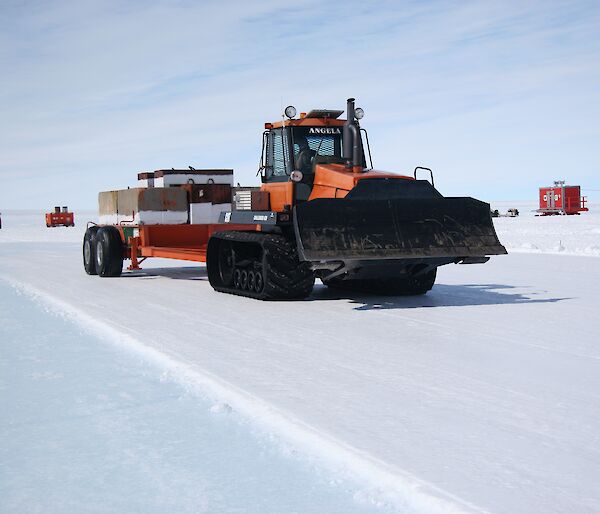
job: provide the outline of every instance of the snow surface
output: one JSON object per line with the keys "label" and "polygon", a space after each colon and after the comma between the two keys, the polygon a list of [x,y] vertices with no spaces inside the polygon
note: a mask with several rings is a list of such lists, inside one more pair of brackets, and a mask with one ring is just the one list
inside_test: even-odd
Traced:
{"label": "snow surface", "polygon": [[585,212],[579,215],[561,216],[537,216],[535,210],[538,206],[534,203],[514,202],[491,202],[492,208],[497,209],[502,213],[513,207],[519,209],[520,215],[515,218],[500,217],[493,220],[499,237],[508,250],[512,252],[529,253],[546,253],[578,255],[600,256],[600,203],[592,203],[588,206],[591,212]]}
{"label": "snow surface", "polygon": [[[423,298],[399,298],[338,294],[319,284],[308,301],[267,303],[216,293],[209,287],[204,268],[160,260],[138,272],[128,272],[116,280],[85,276],[81,263],[82,219],[74,230],[32,227],[33,215],[4,214],[0,243],[0,276],[52,306],[73,321],[160,366],[174,380],[213,399],[216,411],[231,409],[262,432],[272,435],[328,473],[364,484],[353,497],[384,509],[391,505],[400,512],[586,513],[600,512],[600,385],[599,310],[600,259],[567,253],[595,255],[593,246],[600,245],[600,217],[593,211],[577,217],[537,218],[521,209],[520,218],[495,220],[501,241],[509,248],[538,252],[495,257],[486,265],[446,266],[440,270],[435,288]],[[555,250],[557,235],[564,251]]]}
{"label": "snow surface", "polygon": [[0,281],[0,321],[3,337],[0,358],[0,394],[3,416],[0,426],[0,511],[17,513],[112,512],[166,513],[239,512],[262,514],[270,512],[335,513],[372,513],[372,502],[355,500],[352,494],[363,494],[357,485],[322,472],[308,461],[295,458],[286,447],[256,432],[226,404],[210,402],[169,379],[164,369],[97,339],[61,317]]}

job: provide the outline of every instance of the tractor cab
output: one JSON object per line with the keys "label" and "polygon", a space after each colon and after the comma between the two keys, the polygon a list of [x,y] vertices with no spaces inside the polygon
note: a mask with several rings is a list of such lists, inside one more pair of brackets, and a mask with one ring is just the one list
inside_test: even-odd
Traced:
{"label": "tractor cab", "polygon": [[[352,144],[347,142],[348,147],[344,153],[344,141],[348,140],[345,134],[348,121],[338,119],[344,111],[338,110],[312,110],[307,113],[302,113],[299,118],[295,118],[296,110],[291,106],[286,109],[287,120],[265,124],[260,165],[262,183],[295,182],[294,195],[295,200],[307,200],[311,193],[315,176],[315,169],[318,164],[336,164],[351,167],[356,163],[351,162]],[[362,171],[367,167],[361,137],[359,136],[358,165]],[[357,133],[365,132],[358,127],[358,118],[352,123],[358,128]]]}

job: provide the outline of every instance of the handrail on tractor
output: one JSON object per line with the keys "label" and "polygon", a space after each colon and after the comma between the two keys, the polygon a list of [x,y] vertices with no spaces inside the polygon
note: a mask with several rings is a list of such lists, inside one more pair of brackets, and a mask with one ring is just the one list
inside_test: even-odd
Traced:
{"label": "handrail on tractor", "polygon": [[434,182],[433,173],[431,169],[426,167],[418,166],[414,169],[414,178],[417,179],[417,170],[422,170],[429,171],[430,175],[431,183],[433,187],[435,187]]}

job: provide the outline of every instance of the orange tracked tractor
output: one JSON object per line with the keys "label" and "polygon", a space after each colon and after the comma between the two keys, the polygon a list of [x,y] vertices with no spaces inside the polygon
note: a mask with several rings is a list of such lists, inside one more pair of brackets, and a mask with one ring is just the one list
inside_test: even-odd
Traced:
{"label": "orange tracked tractor", "polygon": [[[437,267],[452,263],[485,263],[491,255],[507,253],[497,238],[491,219],[489,204],[470,198],[445,198],[435,189],[431,169],[418,167],[411,176],[373,170],[367,134],[358,124],[364,113],[349,98],[344,121],[340,110],[313,110],[297,117],[294,107],[286,108],[286,120],[265,124],[260,167],[262,187],[233,187],[232,170],[162,170],[138,175],[140,188],[100,193],[100,224],[89,227],[84,237],[83,254],[85,272],[102,276],[120,276],[124,259],[132,259],[128,269],[139,269],[139,264],[150,256],[206,262],[209,281],[214,290],[262,299],[304,298],[310,294],[316,276],[328,286],[385,294],[414,295],[426,293],[434,285]],[[428,172],[427,181],[417,178],[419,172]]]}

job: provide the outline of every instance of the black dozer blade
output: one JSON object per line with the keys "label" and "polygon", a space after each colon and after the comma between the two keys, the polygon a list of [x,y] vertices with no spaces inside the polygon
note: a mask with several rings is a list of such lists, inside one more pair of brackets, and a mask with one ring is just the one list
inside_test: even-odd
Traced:
{"label": "black dozer blade", "polygon": [[489,204],[469,197],[444,197],[426,181],[413,181],[397,179],[369,179],[361,181],[344,199],[317,199],[296,205],[294,220],[300,258],[309,261],[357,261],[399,259],[450,258],[458,262],[462,260],[478,262],[477,258],[508,253],[498,239],[492,222]]}

